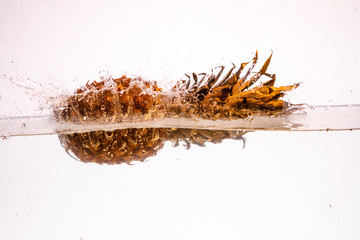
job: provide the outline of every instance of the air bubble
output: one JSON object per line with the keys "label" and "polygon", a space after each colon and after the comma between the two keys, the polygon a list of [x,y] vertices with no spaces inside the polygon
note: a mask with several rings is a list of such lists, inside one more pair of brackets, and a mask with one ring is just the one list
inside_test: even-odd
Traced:
{"label": "air bubble", "polygon": [[22,128],[26,128],[26,124],[24,122],[22,125]]}

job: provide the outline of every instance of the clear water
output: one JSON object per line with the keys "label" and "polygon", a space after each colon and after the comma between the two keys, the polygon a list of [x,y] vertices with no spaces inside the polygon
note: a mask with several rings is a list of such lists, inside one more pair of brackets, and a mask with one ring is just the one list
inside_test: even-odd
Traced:
{"label": "clear water", "polygon": [[[145,162],[136,162],[133,166],[88,164],[72,159],[61,146],[56,135],[11,137],[0,142],[0,237],[4,239],[249,239],[359,239],[360,203],[360,168],[359,131],[257,131],[246,133],[246,146],[240,141],[226,140],[219,144],[208,143],[205,147],[194,146],[189,150],[180,146],[176,148],[167,143],[159,154]],[[301,87],[286,97],[293,103],[305,103],[313,105],[344,105],[360,103],[359,69],[360,65],[360,18],[358,1],[281,1],[179,1],[58,1],[45,2],[33,1],[1,1],[0,6],[0,74],[9,77],[24,76],[24,84],[29,77],[34,82],[44,84],[38,95],[32,97],[0,78],[0,117],[40,116],[49,112],[39,110],[39,101],[74,89],[90,80],[98,79],[100,70],[104,69],[113,75],[138,74],[160,81],[166,78],[177,80],[186,72],[206,72],[212,67],[233,62],[237,64],[251,59],[256,48],[264,59],[274,50],[273,60],[268,71],[277,74],[278,83],[284,85],[301,82]],[[322,114],[314,114],[308,126],[324,129],[323,122],[336,127],[336,123]],[[21,119],[15,125],[20,135],[33,134],[35,127]],[[335,111],[342,124],[349,124],[347,114]],[[295,121],[303,124],[307,121],[301,113]],[[38,124],[41,128],[54,125]]]}

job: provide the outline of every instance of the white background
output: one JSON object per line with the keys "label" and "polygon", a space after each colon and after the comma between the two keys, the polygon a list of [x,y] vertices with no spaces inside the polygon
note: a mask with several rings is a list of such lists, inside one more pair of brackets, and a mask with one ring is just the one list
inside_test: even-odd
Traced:
{"label": "white background", "polygon": [[[133,166],[111,166],[81,163],[70,158],[61,147],[56,136],[16,137],[0,141],[0,237],[6,239],[152,239],[197,239],[201,238],[220,239],[358,239],[360,235],[360,167],[359,132],[316,132],[312,133],[264,132],[247,133],[246,147],[242,149],[242,142],[228,141],[217,145],[209,144],[206,148],[194,147],[190,150],[165,146],[158,156]],[[218,65],[249,61],[258,48],[261,63],[274,51],[273,59],[268,72],[277,74],[279,84],[302,82],[301,87],[286,97],[295,103],[326,104],[360,103],[360,58],[360,1],[354,1],[98,1],[1,1],[0,8],[0,116],[23,115],[35,113],[41,98],[48,98],[74,89],[89,80],[97,79],[105,72],[117,77],[125,73],[139,75],[162,82],[176,81],[186,72],[204,72]],[[37,88],[42,95],[24,94],[24,88],[15,86],[12,82]]]}

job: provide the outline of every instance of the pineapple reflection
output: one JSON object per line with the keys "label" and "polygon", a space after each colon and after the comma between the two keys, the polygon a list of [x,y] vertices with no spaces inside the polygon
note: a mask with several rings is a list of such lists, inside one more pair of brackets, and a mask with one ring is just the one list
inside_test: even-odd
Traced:
{"label": "pineapple reflection", "polygon": [[186,148],[190,148],[191,144],[193,144],[204,147],[206,142],[219,143],[226,139],[244,140],[243,136],[246,132],[242,131],[234,131],[216,130],[194,129],[140,128],[133,128],[111,131],[95,131],[91,132],[67,134],[59,135],[60,142],[69,155],[84,162],[94,162],[100,164],[118,164],[125,163],[129,164],[133,161],[143,161],[150,157],[155,156],[159,150],[163,148],[165,141],[171,141],[175,147],[181,142],[185,143]]}

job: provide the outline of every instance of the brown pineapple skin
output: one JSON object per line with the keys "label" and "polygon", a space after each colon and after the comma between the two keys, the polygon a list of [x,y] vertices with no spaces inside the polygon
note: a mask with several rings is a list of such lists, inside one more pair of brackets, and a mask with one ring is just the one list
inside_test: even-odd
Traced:
{"label": "brown pineapple skin", "polygon": [[162,90],[158,87],[156,82],[144,80],[141,78],[130,78],[123,76],[120,78],[103,80],[99,82],[95,81],[88,83],[83,87],[76,90],[75,93],[67,97],[64,102],[62,107],[54,110],[53,115],[56,120],[62,122],[70,122],[97,121],[102,123],[107,122],[121,122],[126,119],[142,118],[150,114],[154,114],[156,107],[162,106]]}
{"label": "brown pineapple skin", "polygon": [[133,161],[143,161],[148,158],[156,155],[158,150],[159,150],[163,147],[165,140],[164,141],[165,130],[160,128],[131,128],[133,129],[128,129],[109,131],[95,131],[82,133],[64,134],[59,135],[60,142],[67,152],[76,159],[78,159],[84,162],[92,162],[102,164],[118,164],[125,163],[129,164]]}
{"label": "brown pineapple skin", "polygon": [[[162,100],[160,95],[162,90],[157,86],[156,82],[146,81],[140,78],[134,79],[123,76],[121,78],[113,79],[109,79],[98,82],[87,83],[84,87],[77,89],[74,94],[68,97],[63,107],[54,111],[54,115],[55,119],[61,122],[77,122],[96,121],[112,123],[121,122],[125,119],[129,119],[142,118],[153,113],[157,107],[158,112],[161,112],[161,102]],[[133,128],[110,131],[95,131],[82,133],[60,134],[59,138],[62,145],[71,156],[84,162],[90,162],[112,164],[129,163],[133,161],[143,161],[148,158],[156,155],[157,151],[163,147],[165,130],[160,128]]]}

